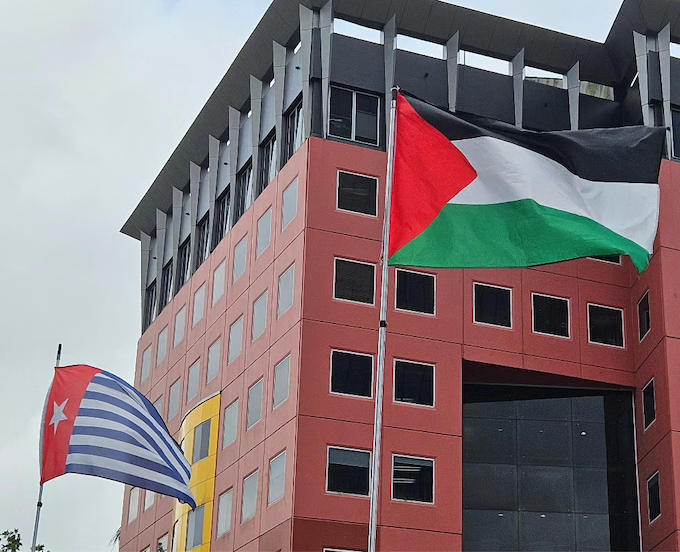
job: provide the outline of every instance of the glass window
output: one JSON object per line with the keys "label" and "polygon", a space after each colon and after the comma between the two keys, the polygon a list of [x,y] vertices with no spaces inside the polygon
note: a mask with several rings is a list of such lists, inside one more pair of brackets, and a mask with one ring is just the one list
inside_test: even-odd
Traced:
{"label": "glass window", "polygon": [[157,542],[157,552],[170,552],[168,547],[169,545],[169,536],[166,532],[166,534],[159,538]]}
{"label": "glass window", "polygon": [[434,461],[430,459],[408,457],[402,456],[393,456],[393,498],[395,499],[430,503],[434,503]]}
{"label": "glass window", "polygon": [[160,416],[163,418],[164,412],[164,396],[162,395],[153,403],[154,407]]}
{"label": "glass window", "polygon": [[193,313],[192,326],[194,326],[203,319],[205,307],[205,285],[202,285],[196,292],[194,296],[193,309]]}
{"label": "glass window", "polygon": [[221,357],[221,338],[219,338],[209,347],[208,355],[207,382],[210,382],[219,374]]}
{"label": "glass window", "polygon": [[233,274],[233,282],[235,283],[239,278],[245,274],[247,266],[247,252],[248,246],[247,235],[234,247]]}
{"label": "glass window", "polygon": [[249,206],[248,203],[248,194],[252,184],[252,163],[248,162],[246,166],[242,168],[236,177],[235,197],[234,214],[234,224],[241,218]]}
{"label": "glass window", "polygon": [[279,277],[278,290],[278,301],[277,316],[279,317],[292,307],[294,296],[295,272],[295,265],[293,264]]}
{"label": "glass window", "polygon": [[176,313],[175,320],[173,348],[183,341],[185,335],[186,319],[186,304]]}
{"label": "glass window", "polygon": [[356,119],[354,140],[364,143],[378,145],[379,98],[375,96],[355,92],[355,115]]}
{"label": "glass window", "polygon": [[274,178],[276,174],[277,156],[277,143],[276,136],[274,133],[261,147],[260,171],[258,185],[258,197],[262,192]]}
{"label": "glass window", "polygon": [[331,392],[361,397],[372,398],[373,356],[364,354],[333,350],[331,356]]}
{"label": "glass window", "polygon": [[137,519],[139,511],[139,499],[140,489],[134,486],[130,491],[129,507],[128,512],[128,524],[132,523],[133,521]]}
{"label": "glass window", "polygon": [[476,283],[474,283],[474,322],[479,323],[500,326],[509,328],[512,327],[511,302],[511,291],[510,289]]}
{"label": "glass window", "polygon": [[230,326],[229,341],[228,362],[231,363],[240,355],[242,350],[243,330],[243,316],[241,316]]}
{"label": "glass window", "polygon": [[623,348],[624,344],[623,321],[623,311],[617,308],[588,304],[588,315],[589,341],[592,343],[598,343]]}
{"label": "glass window", "polygon": [[167,354],[168,338],[168,328],[167,326],[160,332],[157,347],[157,365],[161,364],[165,359]]}
{"label": "glass window", "polygon": [[218,501],[217,537],[220,537],[228,533],[231,529],[232,516],[233,498],[233,489],[230,489],[220,495]]}
{"label": "glass window", "polygon": [[425,274],[398,269],[396,272],[396,309],[429,314],[435,314],[435,276],[430,274]]}
{"label": "glass window", "polygon": [[152,350],[151,345],[144,350],[142,356],[141,379],[142,383],[149,377],[151,370],[151,364]]}
{"label": "glass window", "polygon": [[169,392],[169,401],[168,420],[172,420],[179,412],[180,401],[181,387],[181,380],[177,379],[171,386]]}
{"label": "glass window", "polygon": [[335,258],[335,265],[334,298],[344,300],[369,304],[374,304],[375,272],[375,265]]}
{"label": "glass window", "polygon": [[643,389],[643,404],[644,424],[645,430],[655,421],[656,417],[655,395],[654,380],[653,378]]}
{"label": "glass window", "polygon": [[212,240],[212,249],[214,250],[226,234],[227,226],[228,213],[230,201],[230,190],[228,189],[216,200],[215,207],[214,222]]}
{"label": "glass window", "polygon": [[190,263],[191,245],[190,238],[188,238],[179,246],[177,259],[176,286],[175,292],[179,291],[188,280],[190,275]]}
{"label": "glass window", "polygon": [[263,379],[259,379],[254,385],[249,388],[248,395],[247,420],[247,429],[249,429],[261,420],[263,392]]}
{"label": "glass window", "polygon": [[680,111],[674,109],[671,111],[672,117],[672,125],[673,147],[673,156],[677,158],[680,154]]}
{"label": "glass window", "polygon": [[208,256],[208,251],[210,243],[209,236],[209,222],[208,213],[197,223],[196,230],[196,240],[195,263],[194,271],[201,266]]}
{"label": "glass window", "polygon": [[156,282],[154,281],[146,290],[145,296],[144,309],[144,330],[155,320],[156,316]]}
{"label": "glass window", "polygon": [[253,517],[255,515],[257,507],[258,482],[259,476],[258,471],[255,472],[246,477],[243,482],[242,505],[242,523]]}
{"label": "glass window", "polygon": [[256,248],[256,256],[258,257],[271,245],[271,233],[272,209],[269,208],[258,221],[257,225]]}
{"label": "glass window", "polygon": [[642,341],[651,328],[649,297],[649,291],[647,291],[640,300],[638,304],[638,313],[639,335],[640,342]]}
{"label": "glass window", "polygon": [[252,341],[254,341],[264,333],[267,325],[268,297],[268,291],[265,291],[253,304],[252,336]]}
{"label": "glass window", "polygon": [[353,95],[352,91],[340,88],[331,87],[331,104],[330,108],[329,135],[348,139],[352,139],[353,99]]}
{"label": "glass window", "polygon": [[657,472],[647,481],[648,499],[649,521],[652,522],[661,515],[660,488],[659,473]]}
{"label": "glass window", "polygon": [[380,102],[379,97],[332,86],[331,91],[331,98],[329,126],[329,135],[374,145],[378,145],[379,141],[378,132]]}
{"label": "glass window", "polygon": [[285,117],[286,127],[286,140],[284,150],[284,163],[288,161],[301,145],[303,140],[304,130],[304,126],[302,114],[302,98],[288,111]]}
{"label": "glass window", "polygon": [[274,371],[273,407],[274,409],[286,400],[289,395],[290,373],[290,357],[289,355],[275,366]]}
{"label": "glass window", "polygon": [[225,288],[226,270],[226,261],[222,261],[214,271],[213,275],[212,290],[212,305],[215,305],[220,298],[224,295]]}
{"label": "glass window", "polygon": [[194,511],[189,510],[187,521],[187,540],[186,549],[189,550],[197,547],[202,544],[203,540],[205,505],[200,505]]}
{"label": "glass window", "polygon": [[285,480],[286,458],[286,452],[284,451],[270,461],[269,472],[268,505],[272,505],[283,497],[285,493]]}
{"label": "glass window", "polygon": [[238,426],[238,400],[235,400],[232,404],[227,407],[224,412],[223,439],[223,448],[227,447],[235,442],[237,438]]}
{"label": "glass window", "polygon": [[190,367],[188,373],[187,396],[187,402],[191,401],[191,400],[197,396],[199,391],[200,377],[200,369],[201,371],[200,358]]}
{"label": "glass window", "polygon": [[194,435],[193,458],[192,463],[196,463],[208,457],[210,445],[211,419],[208,419],[197,426],[194,430]]}
{"label": "glass window", "polygon": [[373,216],[377,216],[377,190],[378,182],[377,178],[340,171],[338,171],[338,180],[337,208],[341,210],[369,215]]}
{"label": "glass window", "polygon": [[394,394],[395,401],[428,406],[434,406],[434,366],[430,365],[397,360],[395,363],[395,381]]}
{"label": "glass window", "polygon": [[158,299],[159,303],[159,311],[162,311],[165,306],[169,303],[172,298],[173,263],[171,259],[162,269],[160,294]]}
{"label": "glass window", "polygon": [[328,447],[327,491],[348,494],[368,496],[369,492],[369,480],[370,452],[357,450]]}
{"label": "glass window", "polygon": [[536,294],[532,294],[533,322],[533,331],[537,333],[565,337],[569,337],[570,333],[569,314],[569,299]]}
{"label": "glass window", "polygon": [[281,229],[284,230],[297,215],[298,193],[298,179],[296,178],[284,191],[282,195],[282,225]]}
{"label": "glass window", "polygon": [[155,502],[155,492],[150,490],[146,490],[145,492],[144,509],[145,511],[150,509],[154,504]]}

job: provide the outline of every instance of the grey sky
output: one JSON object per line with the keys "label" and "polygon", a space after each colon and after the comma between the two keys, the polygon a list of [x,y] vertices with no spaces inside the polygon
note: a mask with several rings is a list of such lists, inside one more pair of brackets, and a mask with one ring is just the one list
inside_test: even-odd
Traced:
{"label": "grey sky", "polygon": [[[17,527],[30,542],[38,488],[38,432],[43,401],[51,378],[57,342],[64,343],[62,364],[86,363],[111,371],[131,382],[139,332],[139,243],[117,232],[170,155],[269,4],[269,0],[65,0],[0,0],[0,172],[4,210],[0,225],[4,240],[0,299],[0,497],[0,530]],[[108,550],[108,541],[121,523],[122,484],[69,474],[46,484],[40,539],[54,552]],[[621,0],[571,0],[565,3],[546,0],[459,0],[454,3],[597,40],[604,40]]]}

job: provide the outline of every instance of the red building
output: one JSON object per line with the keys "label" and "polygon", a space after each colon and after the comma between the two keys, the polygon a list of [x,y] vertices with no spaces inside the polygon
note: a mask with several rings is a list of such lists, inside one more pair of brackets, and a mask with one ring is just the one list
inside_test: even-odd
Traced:
{"label": "red building", "polygon": [[[139,341],[135,384],[154,402],[194,465],[192,485],[199,507],[193,513],[172,499],[127,488],[123,510],[121,550],[139,552],[163,546],[164,550],[366,550],[368,537],[370,456],[372,444],[380,280],[380,254],[386,166],[385,94],[395,84],[441,107],[494,117],[525,128],[555,130],[640,124],[673,126],[680,62],[670,56],[670,42],[679,31],[667,2],[626,0],[604,45],[430,0],[328,2],[275,0],[173,155],[122,230],[142,242],[143,333]],[[680,525],[680,379],[672,366],[680,351],[680,227],[680,164],[668,159],[662,165],[660,230],[649,270],[638,276],[628,258],[585,259],[525,270],[390,270],[378,549],[391,550],[678,550]],[[468,65],[472,53],[507,61],[507,75]],[[565,75],[564,86],[553,76],[527,77],[533,68]]]}

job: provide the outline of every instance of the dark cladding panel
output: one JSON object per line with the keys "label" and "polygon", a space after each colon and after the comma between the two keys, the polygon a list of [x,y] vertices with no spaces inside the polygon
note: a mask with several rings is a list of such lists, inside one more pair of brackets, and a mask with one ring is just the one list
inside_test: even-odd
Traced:
{"label": "dark cladding panel", "polygon": [[396,55],[396,66],[395,83],[405,91],[421,99],[444,109],[448,109],[448,93],[446,60],[431,57],[401,50],[397,50]]}
{"label": "dark cladding panel", "polygon": [[358,89],[384,94],[385,87],[383,46],[369,42],[337,34],[333,34],[331,38],[332,42],[331,49],[331,82]]}
{"label": "dark cladding panel", "polygon": [[680,105],[680,59],[671,57],[670,63],[671,71],[671,103],[675,105]]}
{"label": "dark cladding panel", "polygon": [[529,80],[524,80],[523,126],[530,129],[541,130],[568,130],[570,126],[569,115],[568,94],[567,90]]}
{"label": "dark cladding panel", "polygon": [[312,54],[310,74],[311,78],[322,79],[321,47],[321,30],[317,28],[312,30]]}
{"label": "dark cladding panel", "polygon": [[[622,124],[625,126],[643,124],[639,85],[636,82],[635,86],[628,88],[627,94],[622,105]],[[680,95],[680,90],[677,91]]]}
{"label": "dark cladding panel", "polygon": [[655,101],[662,102],[663,100],[661,85],[661,76],[660,61],[658,52],[648,52],[648,61],[647,65],[648,73],[649,95],[649,101]]}
{"label": "dark cladding panel", "polygon": [[583,129],[596,128],[608,128],[621,126],[622,122],[622,106],[620,102],[603,99],[592,96],[580,94],[580,119],[579,128]]}
{"label": "dark cladding panel", "polygon": [[492,118],[514,125],[513,83],[512,77],[508,75],[503,75],[468,66],[460,66],[458,91],[457,110],[464,112]]}

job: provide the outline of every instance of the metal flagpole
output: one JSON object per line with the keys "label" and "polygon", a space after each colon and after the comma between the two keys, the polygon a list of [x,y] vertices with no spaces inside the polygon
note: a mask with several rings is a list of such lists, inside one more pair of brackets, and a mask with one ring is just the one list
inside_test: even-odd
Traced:
{"label": "metal flagpole", "polygon": [[379,479],[381,451],[383,401],[387,323],[386,321],[388,301],[388,284],[389,270],[388,261],[390,226],[391,200],[394,171],[394,159],[396,128],[396,112],[398,87],[392,87],[387,167],[387,173],[381,261],[382,277],[377,373],[376,380],[375,414],[372,456],[368,552],[376,552],[377,527],[379,504]]}
{"label": "metal flagpole", "polygon": [[[31,552],[36,552],[38,532],[40,519],[41,509],[43,505],[42,501],[43,493],[43,485],[41,482],[39,489],[39,494],[37,503],[35,521],[31,548]],[[62,344],[58,344],[55,367],[59,367],[60,363]],[[43,420],[41,427],[44,425],[44,420],[46,413],[46,407],[43,413]],[[40,437],[42,441],[42,435]],[[42,464],[42,458],[40,460]]]}

